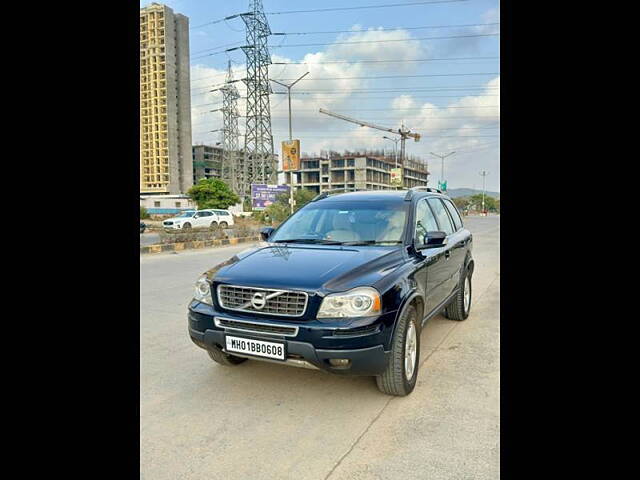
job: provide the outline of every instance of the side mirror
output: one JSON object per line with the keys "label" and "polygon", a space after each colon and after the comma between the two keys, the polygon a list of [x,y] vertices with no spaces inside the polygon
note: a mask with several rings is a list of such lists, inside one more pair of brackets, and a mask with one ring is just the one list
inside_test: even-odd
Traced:
{"label": "side mirror", "polygon": [[269,237],[275,229],[272,227],[263,227],[260,231],[260,233],[262,240],[267,241]]}
{"label": "side mirror", "polygon": [[426,234],[423,238],[423,243],[415,243],[415,250],[421,250],[425,249],[442,247],[446,245],[446,241],[447,233],[440,231],[431,231]]}

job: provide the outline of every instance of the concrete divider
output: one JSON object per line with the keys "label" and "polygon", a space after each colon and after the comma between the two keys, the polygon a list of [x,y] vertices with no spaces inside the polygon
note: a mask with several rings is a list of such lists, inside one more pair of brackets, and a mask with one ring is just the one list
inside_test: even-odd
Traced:
{"label": "concrete divider", "polygon": [[162,253],[163,252],[181,251],[191,249],[212,248],[222,246],[235,245],[241,243],[253,242],[262,240],[260,236],[250,237],[232,238],[212,240],[186,242],[166,244],[159,244],[144,246],[140,246],[140,254]]}

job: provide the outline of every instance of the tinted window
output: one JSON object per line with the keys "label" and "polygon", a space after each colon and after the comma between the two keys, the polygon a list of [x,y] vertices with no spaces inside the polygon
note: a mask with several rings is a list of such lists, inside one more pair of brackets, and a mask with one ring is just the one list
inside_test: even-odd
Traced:
{"label": "tinted window", "polygon": [[401,201],[378,201],[374,203],[367,201],[342,202],[336,201],[310,203],[301,209],[284,222],[277,230],[269,240],[275,242],[296,239],[322,239],[343,242],[361,242],[385,244],[391,245],[402,243],[407,205]]}
{"label": "tinted window", "polygon": [[212,216],[212,213],[208,211],[202,211],[198,212],[198,214],[199,217],[203,217]]}
{"label": "tinted window", "polygon": [[425,200],[421,200],[418,204],[416,212],[415,224],[415,234],[416,238],[419,242],[423,242],[424,238],[423,238],[426,233],[432,231],[438,231],[438,227],[432,212],[429,208]]}
{"label": "tinted window", "polygon": [[451,201],[447,200],[443,200],[453,220],[455,225],[456,231],[462,228],[462,221],[459,214],[457,210]]}
{"label": "tinted window", "polygon": [[452,224],[449,216],[443,203],[437,198],[431,198],[427,200],[432,208],[437,220],[439,226],[441,231],[444,231],[448,235],[454,233],[454,228]]}

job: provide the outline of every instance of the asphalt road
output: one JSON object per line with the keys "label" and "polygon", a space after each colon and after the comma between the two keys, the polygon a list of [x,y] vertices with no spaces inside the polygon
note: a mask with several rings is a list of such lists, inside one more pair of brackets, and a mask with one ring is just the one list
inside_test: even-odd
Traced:
{"label": "asphalt road", "polygon": [[179,479],[466,479],[499,479],[500,383],[500,310],[500,217],[466,217],[465,224],[474,234],[475,273],[473,279],[473,302],[470,317],[464,322],[450,321],[439,315],[428,322],[421,336],[421,364],[416,389],[407,397],[390,397],[379,392],[372,378],[340,377],[323,372],[250,361],[231,368],[217,365],[188,339],[186,310],[196,278],[209,267],[243,250],[245,246],[140,256],[141,335],[140,340],[140,477],[148,480]]}

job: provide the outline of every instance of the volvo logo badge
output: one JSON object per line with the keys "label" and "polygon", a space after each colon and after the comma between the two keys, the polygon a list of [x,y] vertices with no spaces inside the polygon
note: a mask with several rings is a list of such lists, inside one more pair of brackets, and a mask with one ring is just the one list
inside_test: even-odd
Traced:
{"label": "volvo logo badge", "polygon": [[251,300],[251,303],[256,310],[260,310],[263,309],[266,304],[266,297],[265,293],[261,292],[256,292],[253,296]]}

